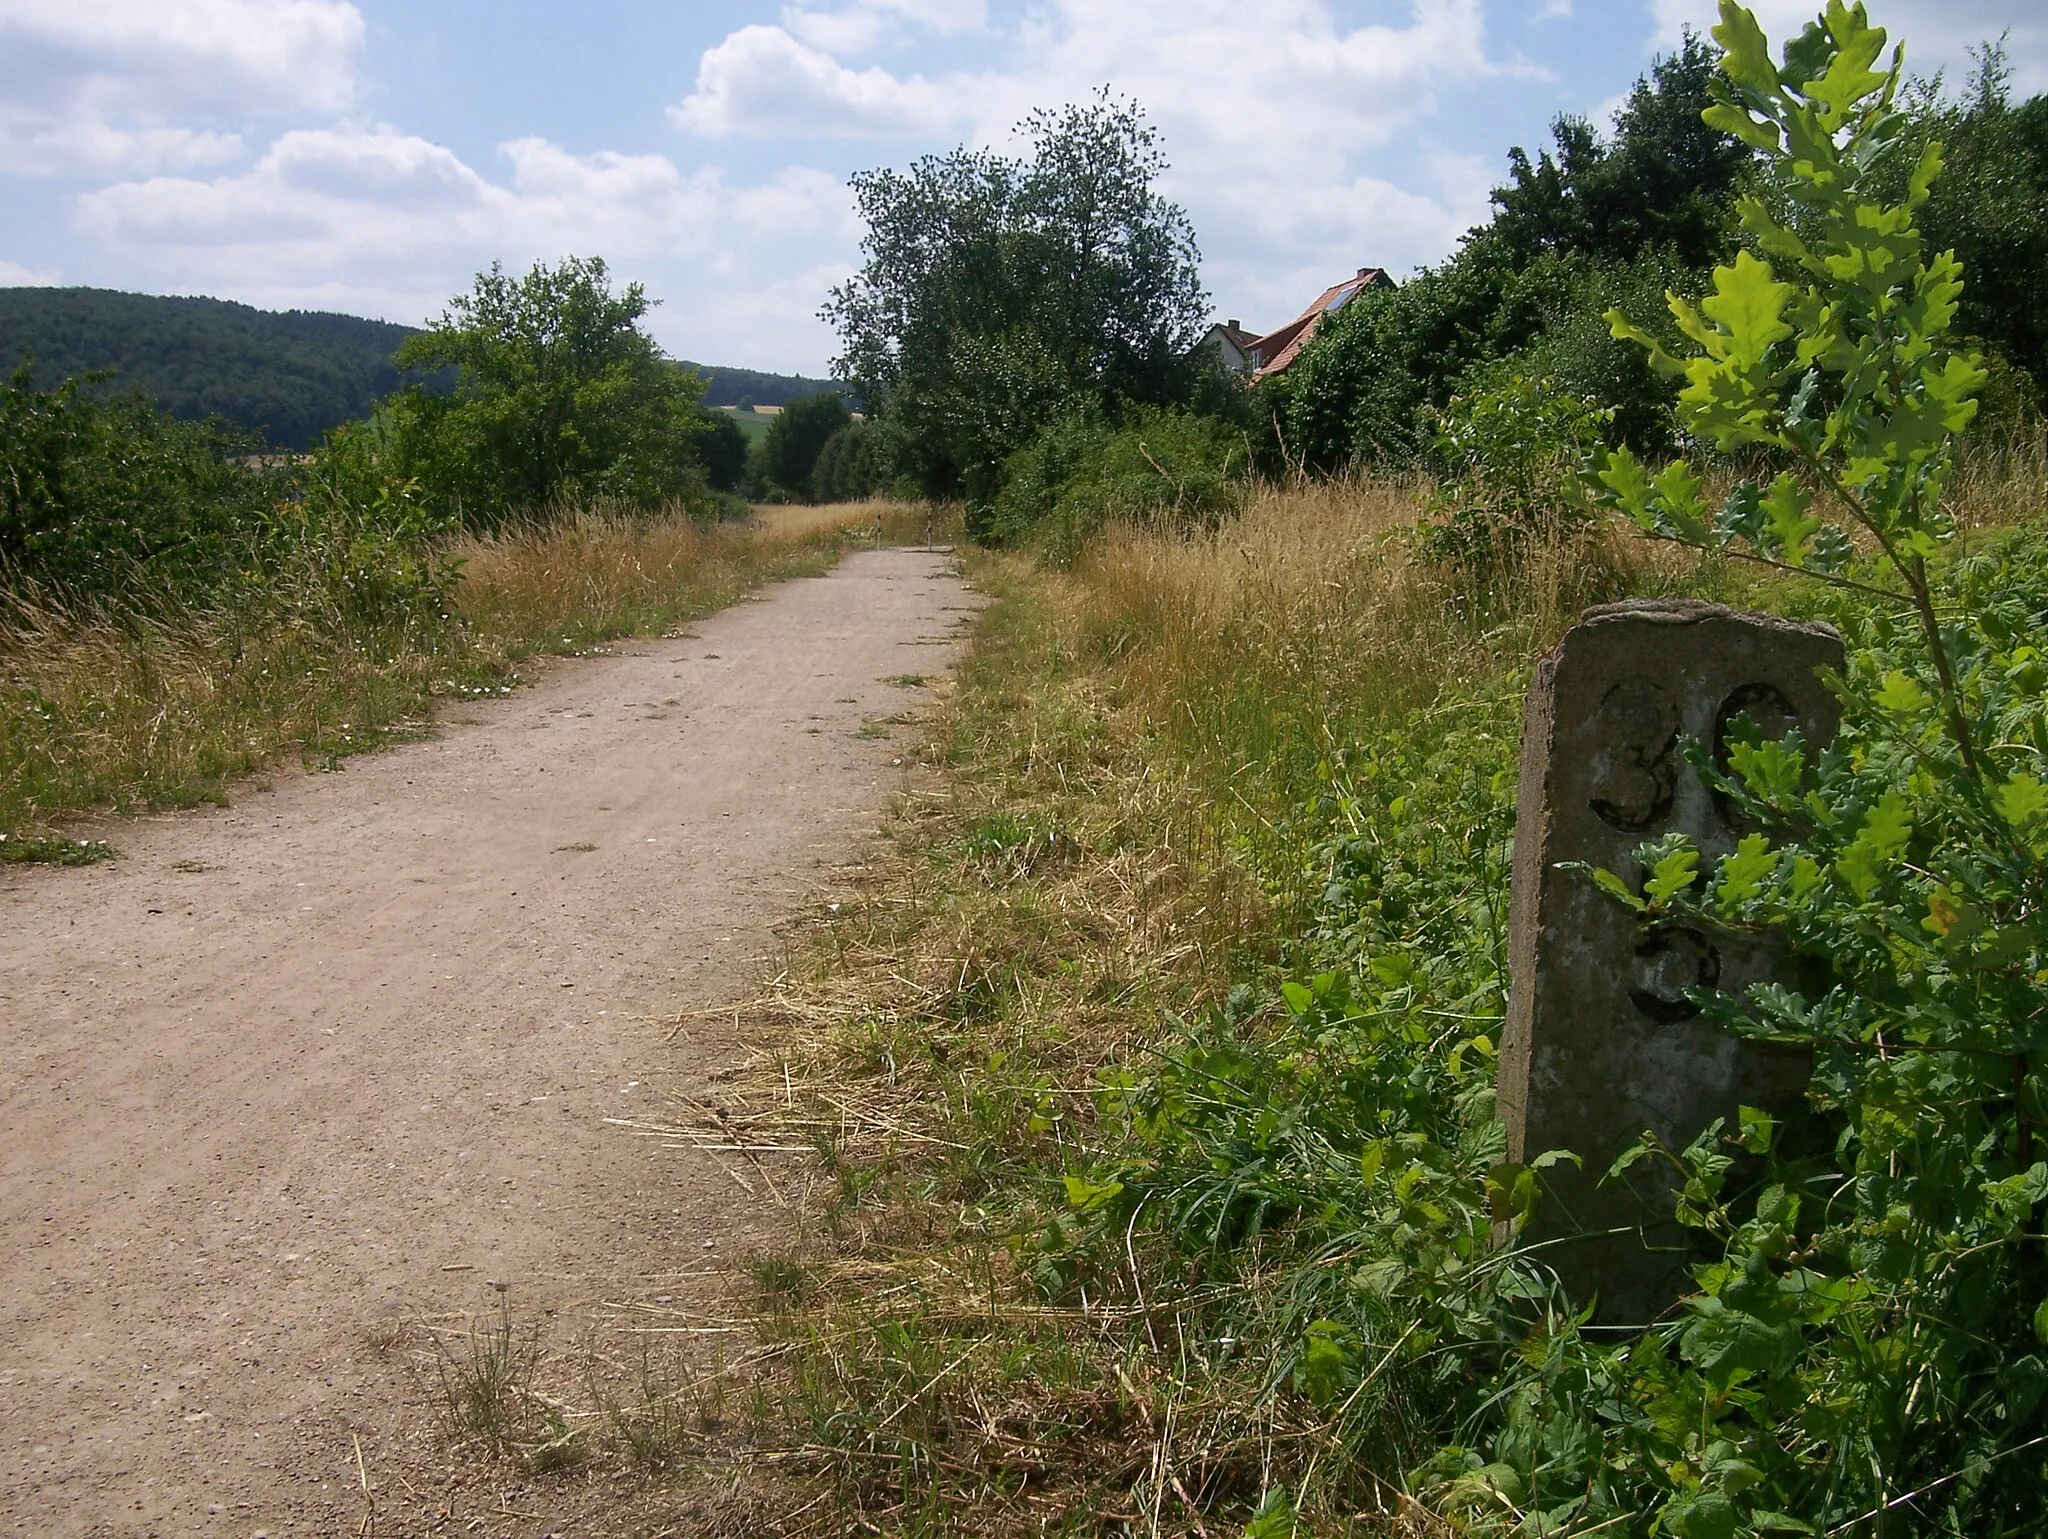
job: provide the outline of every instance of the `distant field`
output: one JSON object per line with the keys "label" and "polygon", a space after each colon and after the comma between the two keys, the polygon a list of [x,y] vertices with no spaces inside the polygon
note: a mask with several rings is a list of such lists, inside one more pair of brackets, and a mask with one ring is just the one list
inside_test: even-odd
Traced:
{"label": "distant field", "polygon": [[721,406],[710,409],[732,417],[739,425],[750,445],[760,442],[766,435],[771,417],[749,409],[743,410],[736,407]]}

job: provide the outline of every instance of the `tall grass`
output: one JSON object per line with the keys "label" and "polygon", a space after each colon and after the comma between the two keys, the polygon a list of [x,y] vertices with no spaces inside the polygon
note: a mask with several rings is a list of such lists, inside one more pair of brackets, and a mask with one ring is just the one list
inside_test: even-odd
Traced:
{"label": "tall grass", "polygon": [[1693,559],[1611,533],[1573,532],[1534,541],[1513,560],[1476,576],[1431,561],[1414,529],[1423,505],[1418,487],[1340,480],[1264,489],[1223,526],[1189,536],[1123,526],[1093,543],[1068,579],[1040,578],[1033,587],[1052,624],[1099,669],[1122,709],[1124,729],[1167,751],[1183,776],[1234,809],[1221,817],[1237,844],[1265,850],[1267,871],[1297,855],[1279,826],[1321,790],[1329,763],[1343,747],[1432,704],[1452,684],[1473,684],[1514,674],[1590,604],[1700,587],[1705,578]]}
{"label": "tall grass", "polygon": [[[1797,612],[1814,599],[1778,576],[1599,531],[1534,542],[1517,561],[1477,571],[1430,560],[1419,489],[1361,481],[1267,488],[1213,530],[1111,527],[1060,572],[1018,555],[974,555],[969,573],[997,598],[922,752],[936,774],[903,805],[895,857],[869,862],[813,916],[810,963],[756,1007],[765,1038],[760,1116],[794,1096],[793,1131],[816,1142],[807,1212],[813,1238],[763,1297],[763,1331],[785,1351],[775,1471],[799,1532],[1218,1534],[1299,1533],[1449,1532],[1402,1495],[1402,1476],[1454,1431],[1439,1420],[1466,1365],[1422,1351],[1416,1370],[1372,1371],[1414,1351],[1421,1320],[1388,1310],[1385,1337],[1324,1338],[1357,1375],[1335,1400],[1318,1399],[1314,1323],[1325,1310],[1355,1319],[1365,1255],[1338,1237],[1291,1251],[1287,1223],[1362,1185],[1354,1155],[1327,1151],[1328,1175],[1305,1181],[1285,1150],[1322,1050],[1287,1024],[1274,985],[1322,965],[1389,966],[1374,999],[1433,1037],[1447,1015],[1480,1034],[1504,1007],[1505,859],[1528,666],[1588,604],[1675,592]],[[1965,528],[1997,529],[2039,512],[2048,483],[2038,452],[2013,452],[1972,462],[1953,499]],[[1158,1162],[1159,1131],[1199,1099],[1214,1108],[1182,1165]],[[1107,1192],[1118,1180],[1150,1183],[1127,1222]],[[1252,1515],[1280,1487],[1290,1495],[1265,1528]],[[1226,1213],[1281,1215],[1225,1234]]]}
{"label": "tall grass", "polygon": [[838,510],[794,528],[696,524],[683,517],[623,517],[600,511],[578,512],[448,544],[441,558],[461,564],[453,611],[366,623],[340,608],[318,573],[293,574],[204,608],[159,601],[139,610],[69,607],[21,590],[0,598],[0,830],[35,829],[90,810],[128,811],[222,799],[233,779],[269,763],[300,757],[316,765],[424,728],[438,698],[508,690],[520,661],[539,653],[576,652],[619,635],[656,633],[721,607],[763,581],[825,570],[864,510]]}
{"label": "tall grass", "polygon": [[[1264,489],[1220,526],[1195,532],[1128,526],[1106,529],[1062,572],[1020,555],[972,555],[969,575],[996,597],[922,754],[944,776],[905,804],[896,858],[872,861],[816,915],[810,969],[758,1005],[760,1025],[786,1046],[764,1062],[763,1101],[786,1102],[816,1146],[803,1283],[766,1300],[765,1330],[787,1350],[777,1471],[812,1470],[830,1486],[837,1517],[805,1532],[1237,1533],[1265,1489],[1316,1467],[1356,1468],[1341,1491],[1369,1490],[1364,1459],[1250,1344],[1288,1335],[1286,1293],[1253,1244],[1228,1288],[1162,1253],[1141,1225],[1083,1248],[1091,1197],[1067,1177],[1118,1161],[1104,1090],[1284,957],[1320,885],[1311,854],[1332,829],[1350,749],[1427,728],[1434,712],[1476,717],[1511,785],[1519,669],[1588,603],[1722,582],[1671,552],[1602,535],[1559,537],[1480,583],[1425,559],[1415,488],[1362,481]],[[793,1507],[821,1495],[800,1482]]]}

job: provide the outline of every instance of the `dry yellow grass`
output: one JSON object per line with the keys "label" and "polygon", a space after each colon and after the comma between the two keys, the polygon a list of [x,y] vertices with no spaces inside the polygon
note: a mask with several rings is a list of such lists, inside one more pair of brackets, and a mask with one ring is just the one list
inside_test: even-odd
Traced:
{"label": "dry yellow grass", "polygon": [[862,501],[819,505],[758,505],[754,511],[757,524],[773,535],[801,535],[827,530],[842,531],[857,538],[872,538],[878,526],[882,544],[897,545],[953,542],[962,536],[962,510],[956,505],[899,502],[885,499],[870,499]]}
{"label": "dry yellow grass", "polygon": [[580,651],[614,636],[657,632],[722,606],[762,581],[825,570],[861,514],[829,509],[795,527],[697,526],[686,519],[581,513],[451,543],[446,553],[463,564],[452,620],[419,619],[365,630],[334,611],[318,583],[282,584],[258,605],[160,611],[148,618],[73,612],[20,595],[0,600],[0,830],[38,829],[82,812],[176,805],[223,797],[232,778],[293,755],[318,764],[423,728],[439,695],[503,691],[519,658],[542,652]]}
{"label": "dry yellow grass", "polygon": [[[1046,1226],[1068,1215],[1058,1172],[1115,1167],[1116,1136],[1096,1118],[1104,1070],[1147,1062],[1240,981],[1283,954],[1320,887],[1310,849],[1333,825],[1315,807],[1350,750],[1462,727],[1487,741],[1499,774],[1512,777],[1521,680],[1530,662],[1590,603],[1677,591],[1753,604],[1795,599],[1774,577],[1607,530],[1540,543],[1504,572],[1459,572],[1429,560],[1418,537],[1419,489],[1360,481],[1263,489],[1221,527],[1192,534],[1125,526],[1105,531],[1067,572],[1041,570],[1027,555],[971,554],[969,572],[999,599],[917,757],[928,769],[877,853],[806,917],[789,972],[753,1012],[764,1047],[752,1096],[725,1109],[821,1153],[775,1178],[805,1209],[810,1248],[761,1268],[764,1339],[783,1350],[779,1414],[745,1484],[749,1532],[792,1534],[1237,1533],[1261,1489],[1319,1483],[1305,1532],[1447,1533],[1298,1397],[1277,1395],[1257,1352],[1221,1365],[1208,1349],[1219,1334],[1286,1337],[1252,1247],[1228,1305],[1134,1243],[1121,1271],[1083,1274],[1079,1294],[1042,1288]],[[1958,488],[1957,517],[1971,529],[2004,526],[2041,506],[2039,457],[1976,463]]]}
{"label": "dry yellow grass", "polygon": [[[1186,1372],[1182,1357],[1215,1333],[1215,1295],[1140,1268],[1046,1294],[1036,1236],[1068,1209],[1059,1178],[1106,1144],[1096,1097],[1106,1068],[1142,1062],[1282,946],[1321,762],[1436,700],[1445,686],[1484,682],[1493,693],[1468,707],[1513,722],[1497,679],[1587,603],[1682,583],[1694,569],[1668,551],[1605,535],[1557,541],[1481,592],[1418,555],[1414,488],[1361,481],[1261,490],[1221,528],[1190,534],[1123,526],[1105,531],[1067,572],[1042,571],[1025,555],[972,554],[968,571],[999,599],[916,757],[929,769],[878,852],[808,916],[789,974],[753,1012],[765,1049],[754,1102],[727,1114],[788,1119],[786,1142],[815,1141],[820,1158],[776,1180],[804,1193],[810,1249],[768,1269],[763,1333],[785,1349],[780,1443],[760,1457],[750,1520],[759,1533],[1236,1533],[1265,1483],[1348,1454],[1301,1404],[1270,1394],[1258,1362]],[[792,1517],[780,1526],[760,1515],[778,1492]]]}
{"label": "dry yellow grass", "polygon": [[575,649],[610,636],[650,632],[722,606],[762,580],[822,572],[838,552],[840,538],[861,528],[860,508],[813,509],[816,518],[753,524],[698,525],[684,518],[645,518],[580,512],[494,534],[463,536],[450,544],[447,554],[463,563],[456,608],[476,643],[515,656],[523,651]]}

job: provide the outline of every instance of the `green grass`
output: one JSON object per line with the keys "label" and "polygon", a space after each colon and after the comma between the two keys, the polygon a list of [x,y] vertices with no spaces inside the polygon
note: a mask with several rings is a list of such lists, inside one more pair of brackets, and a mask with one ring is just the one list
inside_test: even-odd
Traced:
{"label": "green grass", "polygon": [[751,448],[765,439],[772,417],[749,409],[743,410],[736,407],[717,407],[709,409],[726,414],[736,421]]}
{"label": "green grass", "polygon": [[[1428,560],[1406,528],[1414,503],[1398,488],[1332,485],[1265,495],[1211,537],[1111,529],[1065,574],[1018,557],[970,556],[969,575],[992,599],[937,720],[900,740],[905,760],[926,766],[882,850],[835,892],[757,1026],[776,1051],[759,1086],[764,1116],[793,1096],[792,1128],[817,1146],[805,1246],[778,1273],[805,1277],[800,1299],[756,1267],[763,1338],[782,1354],[771,1421],[792,1511],[818,1501],[820,1532],[1153,1534],[1450,1534],[1410,1499],[1463,1500],[1452,1470],[1409,1479],[1452,1440],[1502,1368],[1500,1343],[1454,1314],[1457,1237],[1487,1256],[1493,1215],[1479,1192],[1490,1160],[1491,1055],[1505,1005],[1504,930],[1521,701],[1531,663],[1589,603],[1678,592],[1794,613],[1813,609],[1809,591],[1617,535],[1564,539],[1480,586]],[[2038,477],[1965,509],[2038,506]]]}

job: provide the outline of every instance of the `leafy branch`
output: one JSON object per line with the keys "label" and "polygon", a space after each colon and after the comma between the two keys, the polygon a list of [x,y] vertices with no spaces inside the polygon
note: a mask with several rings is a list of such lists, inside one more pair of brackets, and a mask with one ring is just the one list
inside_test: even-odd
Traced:
{"label": "leafy branch", "polygon": [[[1774,63],[1753,15],[1724,0],[1714,36],[1726,53],[1705,120],[1762,152],[1780,173],[1785,215],[1754,193],[1738,201],[1738,217],[1754,248],[1715,270],[1713,292],[1698,303],[1667,294],[1671,313],[1699,353],[1681,360],[1616,309],[1606,315],[1614,336],[1643,345],[1658,371],[1686,380],[1677,407],[1688,432],[1722,451],[1762,450],[1792,461],[1765,486],[1745,478],[1711,511],[1696,473],[1681,460],[1654,476],[1627,448],[1597,457],[1591,473],[1596,496],[1650,534],[1814,577],[1837,587],[1908,602],[1919,620],[1947,708],[1947,727],[1971,781],[1984,773],[1934,599],[1926,561],[1956,532],[1942,499],[1954,467],[1954,438],[1974,419],[1987,374],[1980,357],[1947,341],[1964,284],[1954,252],[1930,253],[1915,220],[1943,163],[1940,144],[1926,145],[1895,202],[1880,190],[1911,141],[1899,99],[1904,49],[1879,69],[1887,35],[1869,24],[1864,7],[1835,1]],[[1897,588],[1851,576],[1857,550],[1848,533],[1815,510],[1816,486],[1874,543]]]}

